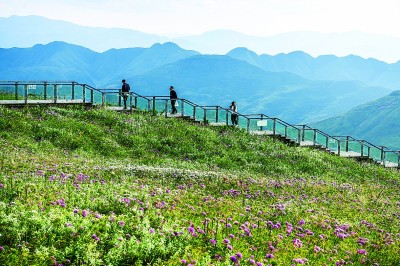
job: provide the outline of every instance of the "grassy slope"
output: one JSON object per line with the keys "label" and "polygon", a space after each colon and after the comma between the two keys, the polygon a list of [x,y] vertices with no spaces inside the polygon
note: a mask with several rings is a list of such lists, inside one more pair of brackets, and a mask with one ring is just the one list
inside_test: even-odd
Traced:
{"label": "grassy slope", "polygon": [[[251,263],[251,259],[267,264],[287,265],[297,258],[307,258],[311,265],[333,264],[342,261],[358,263],[364,260],[367,264],[398,265],[399,237],[399,172],[334,156],[316,150],[287,146],[268,137],[250,136],[244,131],[227,127],[209,128],[190,125],[182,121],[141,114],[127,115],[101,110],[60,109],[56,108],[15,110],[0,109],[0,183],[4,185],[0,190],[0,247],[0,264],[48,264],[53,262],[79,264],[83,262],[96,265],[109,264],[178,264],[180,259],[193,260],[199,265],[230,264],[230,256],[238,252],[243,254],[242,264]],[[230,233],[236,236],[231,238],[232,250],[222,242]],[[368,238],[367,244],[360,246],[360,239]],[[295,246],[296,238],[302,241],[301,247]],[[359,254],[359,248],[367,250],[367,255]],[[252,237],[243,231],[251,227]],[[191,235],[191,226],[195,227],[196,236]],[[274,254],[274,259],[267,259],[265,254]],[[124,221],[125,226],[118,226],[117,220]],[[210,244],[209,239],[216,239],[217,245]],[[99,241],[94,240],[93,233],[100,237]],[[292,233],[288,233],[291,224],[294,228]],[[83,218],[83,209],[89,214]],[[271,227],[279,222],[281,226]]]}

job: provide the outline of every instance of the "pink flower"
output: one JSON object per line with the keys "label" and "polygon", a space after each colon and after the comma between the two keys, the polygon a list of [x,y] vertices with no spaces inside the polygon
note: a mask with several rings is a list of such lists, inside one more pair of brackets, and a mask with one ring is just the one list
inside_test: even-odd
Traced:
{"label": "pink flower", "polygon": [[367,251],[364,249],[360,249],[356,252],[359,254],[363,255],[367,255]]}

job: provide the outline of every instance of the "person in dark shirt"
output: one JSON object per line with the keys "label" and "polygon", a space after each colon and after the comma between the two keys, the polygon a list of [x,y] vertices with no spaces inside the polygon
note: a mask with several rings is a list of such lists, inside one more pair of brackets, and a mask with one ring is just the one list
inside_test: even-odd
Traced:
{"label": "person in dark shirt", "polygon": [[127,100],[129,95],[130,89],[130,87],[128,83],[127,84],[124,78],[122,81],[123,84],[121,89],[121,93],[123,98],[124,104],[124,109],[127,109]]}
{"label": "person in dark shirt", "polygon": [[176,91],[175,91],[173,86],[170,86],[170,97],[172,110],[172,114],[176,114],[177,112],[176,106],[174,105],[176,105],[177,95]]}
{"label": "person in dark shirt", "polygon": [[238,125],[238,121],[237,106],[235,101],[234,100],[229,108],[231,111],[231,118],[232,124],[233,126],[237,126]]}

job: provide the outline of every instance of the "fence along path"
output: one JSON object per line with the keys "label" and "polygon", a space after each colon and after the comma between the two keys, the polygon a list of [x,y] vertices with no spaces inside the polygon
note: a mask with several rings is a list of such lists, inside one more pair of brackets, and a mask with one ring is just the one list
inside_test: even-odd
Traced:
{"label": "fence along path", "polygon": [[[177,100],[179,106],[177,114],[170,114],[170,101],[169,96],[143,96],[131,91],[128,98],[128,109],[122,109],[122,97],[119,89],[107,89],[95,88],[89,85],[71,81],[0,81],[0,105],[7,106],[50,105],[59,105],[78,104],[90,106],[95,105],[100,105],[106,108],[118,111],[131,111],[135,109],[148,111],[168,117],[176,117],[189,119],[195,122],[210,125],[230,125],[231,110],[220,106],[206,106],[198,105],[186,99],[181,98]],[[238,114],[238,127],[247,130],[249,134],[268,135],[279,138],[286,142],[304,147],[312,147],[322,149],[339,156],[374,162],[385,167],[400,169],[400,152],[381,146],[375,145],[365,140],[359,140],[349,136],[333,136],[314,128],[304,125],[292,125],[276,117],[270,117],[264,114]]]}

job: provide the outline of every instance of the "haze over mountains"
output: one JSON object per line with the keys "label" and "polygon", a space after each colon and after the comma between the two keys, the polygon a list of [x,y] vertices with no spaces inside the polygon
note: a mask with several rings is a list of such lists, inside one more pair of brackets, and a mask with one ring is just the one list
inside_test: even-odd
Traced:
{"label": "haze over mountains", "polygon": [[[317,121],[340,114],[356,106],[389,94],[393,89],[381,86],[375,86],[357,80],[356,76],[361,74],[356,70],[360,62],[356,60],[354,65],[348,58],[328,57],[338,65],[337,69],[332,62],[328,69],[333,77],[343,70],[344,61],[350,74],[346,80],[338,79],[325,80],[318,77],[318,72],[314,72],[315,80],[300,76],[300,72],[293,74],[288,69],[304,69],[304,62],[296,59],[299,53],[284,54],[268,57],[275,64],[261,66],[243,59],[244,54],[253,54],[252,61],[263,60],[266,55],[256,56],[250,51],[242,49],[232,51],[226,55],[202,55],[195,51],[185,50],[173,43],[157,44],[147,48],[111,49],[102,54],[83,47],[62,42],[54,42],[46,45],[36,45],[31,48],[20,48],[0,49],[0,80],[74,80],[98,87],[120,87],[120,81],[123,77],[130,81],[133,89],[141,95],[166,95],[168,86],[173,84],[177,89],[180,97],[189,99],[200,104],[212,104],[226,106],[233,100],[237,100],[241,112],[250,113],[264,113],[271,116],[277,116],[291,123],[300,123]],[[369,77],[372,81],[376,80],[373,76],[380,77],[383,69],[389,70],[398,64],[383,64],[387,67],[382,67],[381,61],[371,61],[377,64],[376,71],[371,65]],[[311,57],[309,66],[313,66],[313,60],[319,61]],[[398,82],[399,77],[392,77]],[[325,63],[329,66],[329,60]]]}
{"label": "haze over mountains", "polygon": [[[291,39],[292,33],[282,39],[251,37],[228,31],[216,31],[197,36],[182,37],[174,40],[185,47],[198,47],[202,49],[184,49],[172,42],[165,42],[168,38],[132,30],[83,27],[67,22],[50,20],[36,16],[0,18],[0,57],[0,80],[73,80],[100,88],[119,87],[122,78],[128,79],[134,92],[144,95],[167,95],[169,85],[175,85],[179,95],[199,104],[228,106],[232,100],[238,101],[240,113],[262,113],[280,118],[293,124],[323,121],[315,125],[330,134],[353,135],[381,145],[399,148],[397,135],[399,123],[395,117],[400,115],[400,108],[393,107],[397,93],[388,94],[400,88],[400,62],[388,63],[373,58],[365,59],[359,56],[351,55],[340,57],[332,55],[311,56],[305,52],[297,51],[273,55],[253,52],[249,47],[255,47],[293,51],[289,46],[302,44]],[[362,46],[373,40],[376,46],[395,56],[400,46],[397,39],[371,38],[354,33],[347,36],[358,36]],[[314,43],[313,38],[297,33],[300,40],[324,49],[329,49],[331,43],[325,45],[319,41],[336,43],[337,39],[333,40],[326,36]],[[210,49],[227,52],[211,55],[200,53]],[[345,38],[342,47],[353,43]],[[390,48],[391,45],[398,45],[395,49]],[[16,46],[27,48],[7,48]],[[239,45],[226,49],[235,44]]]}
{"label": "haze over mountains", "polygon": [[17,47],[30,47],[36,44],[46,44],[53,41],[62,41],[86,47],[95,51],[102,52],[114,48],[148,47],[155,43],[173,42],[186,49],[195,50],[201,53],[218,54],[224,54],[237,47],[245,47],[260,54],[268,54],[289,53],[293,51],[303,51],[313,56],[332,54],[339,56],[346,56],[352,54],[367,58],[374,58],[391,63],[400,61],[400,38],[383,35],[371,34],[360,32],[351,32],[324,34],[313,32],[291,32],[270,36],[251,36],[228,30],[215,30],[199,35],[175,37],[169,37],[146,33],[136,30],[112,28],[86,27],[63,21],[52,20],[37,16],[12,16],[8,18],[0,18],[0,47],[6,48]]}

